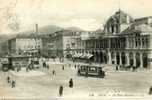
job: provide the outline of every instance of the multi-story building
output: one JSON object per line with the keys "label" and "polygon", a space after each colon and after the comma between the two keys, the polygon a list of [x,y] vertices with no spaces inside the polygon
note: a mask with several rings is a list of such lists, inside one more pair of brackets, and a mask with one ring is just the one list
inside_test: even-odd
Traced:
{"label": "multi-story building", "polygon": [[120,10],[117,12],[108,19],[104,27],[104,30],[100,33],[100,37],[99,37],[95,39],[89,39],[85,41],[86,43],[86,49],[87,53],[88,51],[94,55],[94,62],[105,63],[119,65],[130,66],[134,66],[143,68],[150,68],[152,65],[152,17],[143,17],[145,18],[134,19],[129,15]]}
{"label": "multi-story building", "polygon": [[42,49],[42,39],[41,38],[37,38],[32,36],[28,37],[22,36],[18,36],[14,38],[13,38],[8,41],[9,45],[9,51],[11,54],[22,55],[22,54],[27,55],[36,55],[34,54],[39,52],[36,50],[41,49]]}
{"label": "multi-story building", "polygon": [[8,46],[9,52],[10,54],[21,55],[27,55],[34,56],[38,55],[47,56],[48,54],[49,46],[50,42],[50,38],[47,36],[43,36],[37,35],[37,36],[34,34],[32,34],[28,36],[24,35],[18,35],[18,36],[13,38],[9,40],[8,41]]}
{"label": "multi-story building", "polygon": [[50,50],[51,54],[56,54],[56,56],[61,56],[63,57],[70,56],[70,55],[75,53],[75,51],[80,51],[78,50],[84,49],[84,41],[81,40],[81,34],[84,32],[80,31],[66,30],[60,30],[62,31],[58,31],[52,34],[50,34],[51,40],[52,40],[52,44]]}

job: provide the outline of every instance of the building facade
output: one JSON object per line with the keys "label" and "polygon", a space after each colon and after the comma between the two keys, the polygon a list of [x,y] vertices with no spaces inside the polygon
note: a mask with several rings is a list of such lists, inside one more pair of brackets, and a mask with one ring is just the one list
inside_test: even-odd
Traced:
{"label": "building facade", "polygon": [[20,55],[36,56],[39,55],[44,56],[48,56],[48,52],[50,43],[50,38],[47,36],[39,36],[31,35],[27,36],[23,35],[21,36],[17,36],[9,40],[8,41],[8,46],[9,54]]}
{"label": "building facade", "polygon": [[84,49],[84,41],[81,40],[81,34],[84,32],[80,31],[64,30],[60,30],[62,31],[58,31],[52,34],[50,34],[50,35],[52,42],[52,48],[50,48],[50,52],[51,50],[52,54],[56,54],[56,56],[67,57],[75,54],[75,52],[80,51],[78,50]]}
{"label": "building facade", "polygon": [[42,49],[42,40],[39,38],[25,37],[16,37],[14,38],[9,40],[9,50],[10,54],[23,55],[35,55],[35,52],[36,54],[38,49]]}
{"label": "building facade", "polygon": [[94,55],[94,62],[102,63],[119,65],[128,66],[134,66],[138,68],[150,68],[152,65],[151,60],[152,62],[152,52],[151,48],[152,44],[152,17],[147,17],[136,19],[134,19],[129,15],[120,10],[117,12],[108,19],[104,27],[104,30],[100,33],[100,37],[99,37],[96,39],[89,39],[85,41],[86,43],[86,49]]}

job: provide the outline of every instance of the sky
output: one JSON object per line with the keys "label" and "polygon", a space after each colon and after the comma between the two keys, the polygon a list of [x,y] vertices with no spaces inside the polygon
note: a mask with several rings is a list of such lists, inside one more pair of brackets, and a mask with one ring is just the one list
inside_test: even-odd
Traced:
{"label": "sky", "polygon": [[56,25],[62,27],[69,27],[73,26],[78,27],[84,30],[91,31],[98,29],[102,29],[104,24],[105,24],[107,19],[116,12],[119,8],[130,15],[134,18],[138,18],[148,16],[152,16],[152,8],[151,3],[152,5],[152,0],[0,0],[0,34],[12,34],[21,31],[29,30],[34,29],[36,23],[41,27],[47,25]]}

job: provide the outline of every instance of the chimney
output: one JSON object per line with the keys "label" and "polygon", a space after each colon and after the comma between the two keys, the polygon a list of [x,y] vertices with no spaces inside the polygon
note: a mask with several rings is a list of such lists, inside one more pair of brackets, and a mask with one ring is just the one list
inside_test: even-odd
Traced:
{"label": "chimney", "polygon": [[35,32],[38,33],[38,24],[35,24]]}

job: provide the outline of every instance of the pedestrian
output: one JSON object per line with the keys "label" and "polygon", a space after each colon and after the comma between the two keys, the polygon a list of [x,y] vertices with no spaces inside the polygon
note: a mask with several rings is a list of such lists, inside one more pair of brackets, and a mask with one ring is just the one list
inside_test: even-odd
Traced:
{"label": "pedestrian", "polygon": [[43,62],[43,68],[46,68],[46,62]]}
{"label": "pedestrian", "polygon": [[62,96],[63,94],[63,88],[62,84],[59,88],[59,96]]}
{"label": "pedestrian", "polygon": [[64,70],[64,64],[62,67],[62,70]]}
{"label": "pedestrian", "polygon": [[16,85],[16,83],[13,79],[12,81],[12,87],[13,89]]}
{"label": "pedestrian", "polygon": [[78,69],[78,75],[80,75],[80,69]]}
{"label": "pedestrian", "polygon": [[18,65],[17,70],[18,73],[20,70]]}
{"label": "pedestrian", "polygon": [[48,69],[49,69],[49,65],[48,62],[46,66],[47,68]]}
{"label": "pedestrian", "polygon": [[57,75],[56,74],[55,70],[52,71],[53,75]]}
{"label": "pedestrian", "polygon": [[116,71],[118,71],[118,66],[116,66]]}
{"label": "pedestrian", "polygon": [[10,83],[10,77],[8,75],[7,79],[7,83]]}
{"label": "pedestrian", "polygon": [[69,82],[69,87],[72,88],[73,88],[73,79],[71,78]]}
{"label": "pedestrian", "polygon": [[75,64],[75,70],[77,66]]}
{"label": "pedestrian", "polygon": [[151,95],[152,93],[152,85],[149,89],[149,95]]}
{"label": "pedestrian", "polygon": [[85,72],[85,77],[88,77],[88,72]]}

